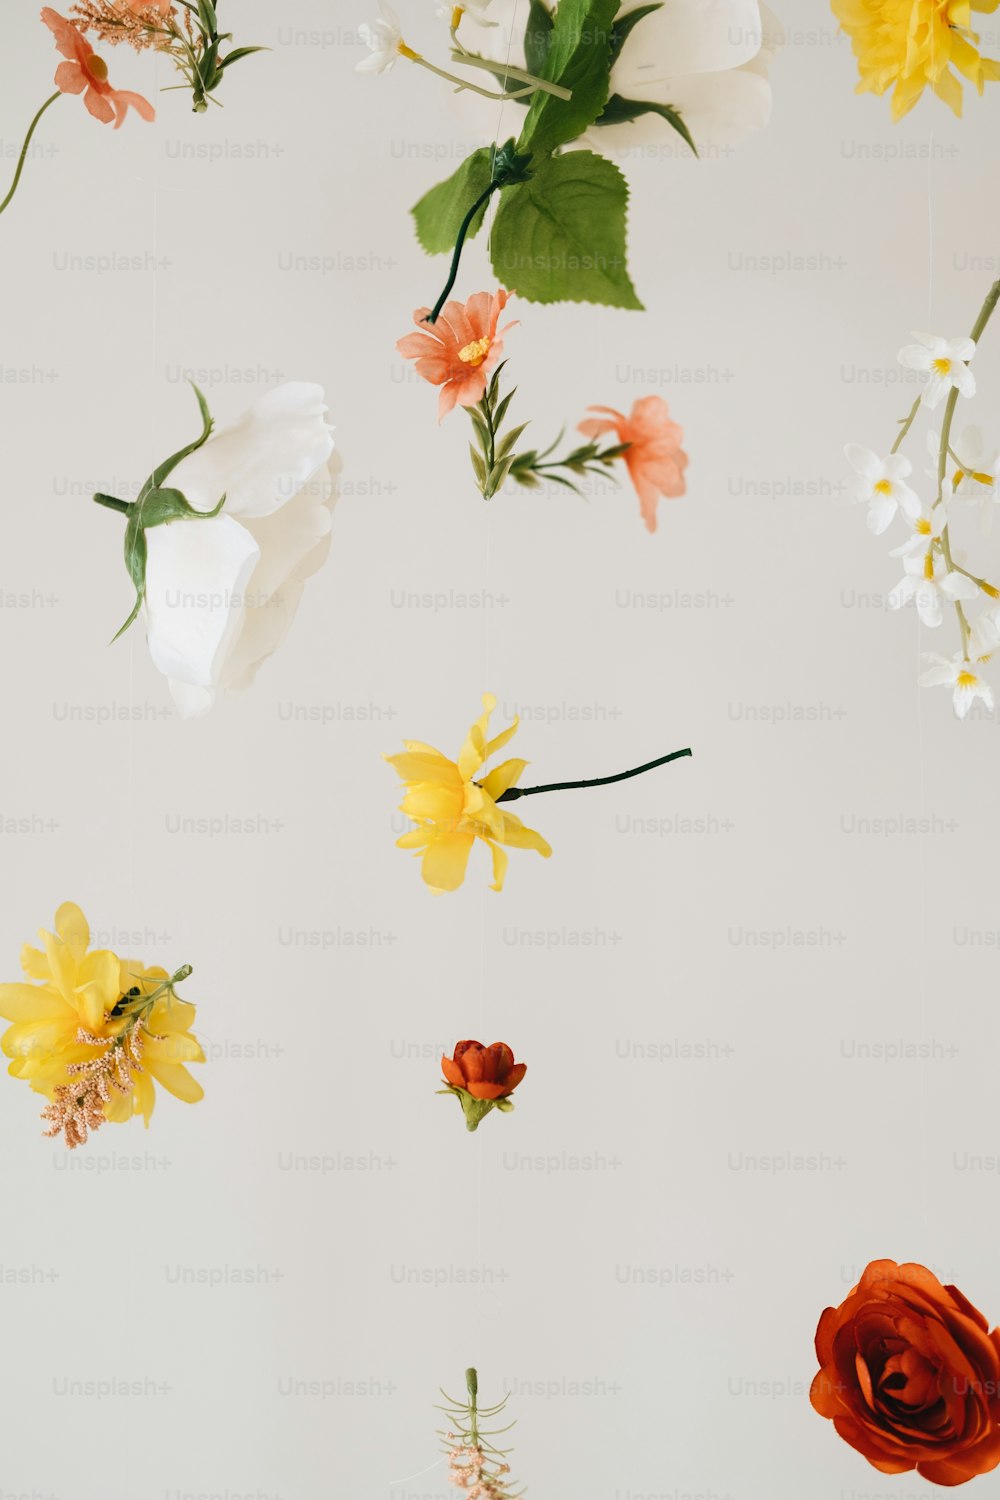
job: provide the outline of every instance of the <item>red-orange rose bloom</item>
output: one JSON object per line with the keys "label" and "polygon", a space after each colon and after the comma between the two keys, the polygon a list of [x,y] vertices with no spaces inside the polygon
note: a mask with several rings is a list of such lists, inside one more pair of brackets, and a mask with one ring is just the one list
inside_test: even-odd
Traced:
{"label": "red-orange rose bloom", "polygon": [[832,1419],[837,1433],[882,1473],[902,1473],[915,1469],[925,1479],[941,1485],[958,1485],[1000,1464],[1000,1331],[989,1332],[986,1318],[953,1286],[945,1286],[924,1266],[883,1260],[872,1262],[841,1306],[824,1311],[816,1333],[816,1352],[822,1368],[812,1383],[811,1402],[820,1415]]}
{"label": "red-orange rose bloom", "polygon": [[515,1064],[513,1051],[501,1041],[485,1047],[477,1041],[460,1041],[455,1047],[453,1058],[442,1057],[441,1064],[445,1080],[454,1087],[464,1090],[477,1100],[494,1100],[507,1097],[523,1079],[527,1070],[524,1064]]}

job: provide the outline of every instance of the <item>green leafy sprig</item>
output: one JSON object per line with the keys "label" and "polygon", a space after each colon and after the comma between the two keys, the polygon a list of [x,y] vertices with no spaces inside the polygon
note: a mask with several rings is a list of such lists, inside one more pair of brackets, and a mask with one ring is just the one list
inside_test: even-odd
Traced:
{"label": "green leafy sprig", "polygon": [[157,466],[144,483],[135,501],[130,502],[101,493],[94,493],[94,502],[127,517],[124,545],[125,563],[137,594],[132,610],[112,639],[116,640],[135,622],[145,599],[148,553],[146,530],[179,519],[200,521],[217,517],[225,504],[226,494],[211,511],[195,510],[179,490],[165,486],[165,481],[182,460],[198,450],[207,442],[214,425],[204,395],[195,383],[190,381],[197,400],[202,420],[202,431],[198,437]]}
{"label": "green leafy sprig", "polygon": [[170,49],[192,92],[194,112],[204,113],[210,103],[219,103],[212,95],[222,82],[227,69],[247,56],[269,49],[259,46],[240,46],[223,53],[223,44],[232,40],[232,33],[220,31],[216,4],[211,0],[174,0],[185,10],[188,24],[184,29],[174,25],[175,46]]}
{"label": "green leafy sprig", "polygon": [[516,1424],[512,1421],[498,1428],[481,1426],[482,1421],[490,1423],[503,1416],[509,1397],[505,1396],[498,1402],[488,1407],[480,1406],[478,1398],[478,1372],[473,1366],[466,1370],[467,1399],[463,1401],[451,1397],[442,1389],[441,1394],[448,1405],[436,1407],[448,1418],[449,1428],[437,1431],[443,1442],[442,1450],[450,1459],[457,1447],[479,1453],[484,1461],[478,1481],[484,1493],[498,1500],[515,1500],[524,1493],[524,1488],[510,1489],[508,1458],[512,1450],[495,1446],[492,1439],[510,1432]]}
{"label": "green leafy sprig", "polygon": [[516,445],[530,423],[519,424],[504,434],[502,428],[517,388],[501,396],[499,379],[507,361],[498,366],[480,402],[466,409],[474,427],[478,444],[470,444],[470,454],[477,485],[484,499],[491,500],[509,477],[526,488],[537,488],[546,480],[583,494],[568,474],[579,478],[589,474],[606,476],[615,462],[627,452],[629,444],[617,444],[603,449],[595,442],[585,443],[559,459],[550,458],[561,441],[563,433],[546,449],[515,452]]}

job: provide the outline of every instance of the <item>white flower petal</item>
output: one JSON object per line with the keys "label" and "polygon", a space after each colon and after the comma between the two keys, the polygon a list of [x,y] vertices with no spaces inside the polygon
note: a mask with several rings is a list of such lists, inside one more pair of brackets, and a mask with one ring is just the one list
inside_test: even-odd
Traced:
{"label": "white flower petal", "polygon": [[169,477],[169,485],[180,490],[197,510],[212,510],[226,494],[225,515],[255,517],[268,515],[288,503],[327,461],[334,447],[330,429],[325,420],[325,404],[322,386],[292,381],[273,390],[256,400],[239,422],[213,436],[203,447],[182,461]]}
{"label": "white flower petal", "polygon": [[759,54],[764,38],[764,28],[758,0],[672,0],[637,24],[612,71],[611,90],[632,99],[636,88],[696,73],[706,73],[738,68]]}
{"label": "white flower petal", "polygon": [[870,530],[874,535],[881,535],[887,530],[896,514],[898,508],[896,500],[892,496],[879,495],[871,501],[867,517],[867,523]]}
{"label": "white flower petal", "polygon": [[844,452],[849,464],[860,476],[873,482],[879,477],[883,467],[882,462],[873,451],[859,444],[849,443],[844,446]]}
{"label": "white flower petal", "polygon": [[149,648],[155,666],[169,678],[203,687],[211,687],[216,662],[238,632],[242,618],[238,605],[240,596],[253,571],[259,555],[257,544],[246,528],[224,515],[203,521],[179,520],[147,530],[148,559],[146,581],[145,616]]}
{"label": "white flower petal", "polygon": [[904,367],[922,371],[930,370],[932,360],[932,356],[926,348],[918,344],[903,346],[898,352],[897,359]]}

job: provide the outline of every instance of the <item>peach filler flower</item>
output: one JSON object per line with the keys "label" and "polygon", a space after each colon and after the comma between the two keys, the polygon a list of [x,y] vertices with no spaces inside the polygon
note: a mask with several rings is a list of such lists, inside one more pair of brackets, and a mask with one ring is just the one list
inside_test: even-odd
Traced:
{"label": "peach filler flower", "polygon": [[405,358],[416,360],[416,373],[423,379],[440,388],[439,422],[458,405],[471,408],[484,399],[488,381],[502,355],[504,336],[515,323],[499,328],[499,320],[510,296],[501,288],[494,295],[479,291],[464,305],[456,301],[447,302],[437,322],[429,322],[430,308],[420,308],[414,314],[414,322],[421,331],[406,335],[397,342],[396,348]]}
{"label": "peach filler flower", "polygon": [[592,788],[627,780],[692,753],[687,748],[624,772],[601,778],[523,788],[516,785],[528,763],[520,759],[508,759],[477,780],[490,756],[509,742],[518,729],[519,718],[493,739],[487,739],[490,715],[497,705],[494,695],[486,693],[482,700],[485,711],[470,730],[456,762],[423,741],[404,740],[405,753],[383,757],[394,767],[407,789],[400,809],[417,825],[397,841],[397,847],[412,850],[421,858],[423,879],[435,894],[458,889],[464,881],[469,858],[477,839],[485,843],[493,856],[493,891],[502,891],[508,862],[506,847],[533,849],[547,859],[552,851],[545,839],[502,808],[501,804],[547,792]]}
{"label": "peach filler flower", "polygon": [[55,914],[55,932],[41,932],[42,948],[23,947],[21,961],[27,982],[0,985],[0,1015],[12,1023],[2,1037],[2,1052],[10,1059],[9,1074],[26,1081],[49,1101],[41,1117],[48,1123],[47,1136],[62,1135],[69,1149],[86,1143],[89,1134],[108,1122],[123,1123],[139,1114],[148,1126],[155,1104],[155,1082],[182,1101],[196,1103],[204,1094],[184,1063],[204,1061],[202,1049],[191,1031],[196,1008],[178,997],[174,987],[192,974],[188,964],[172,974],[91,946],[91,932],[82,910],[72,903],[63,903]]}
{"label": "peach filler flower", "polygon": [[817,1413],[831,1420],[838,1435],[884,1474],[899,1474],[916,1470],[924,1480],[950,1487],[993,1470],[1000,1462],[1000,1330],[989,1331],[988,1321],[955,1286],[944,1285],[923,1265],[880,1260],[869,1263],[858,1283],[839,1307],[825,1309],[816,1333],[816,1352],[821,1367],[812,1384],[810,1399]]}
{"label": "peach filler flower", "polygon": [[444,1444],[443,1451],[448,1461],[450,1483],[469,1496],[469,1500],[513,1500],[524,1494],[524,1489],[511,1489],[509,1450],[496,1447],[490,1439],[510,1431],[514,1423],[507,1423],[498,1428],[482,1426],[503,1417],[508,1397],[489,1407],[480,1406],[478,1400],[478,1374],[474,1367],[466,1370],[467,1400],[457,1400],[442,1392],[448,1405],[437,1408],[444,1412],[448,1422],[447,1428],[439,1432]]}
{"label": "peach filler flower", "polygon": [[509,1097],[527,1073],[524,1063],[515,1064],[513,1052],[505,1043],[496,1042],[487,1047],[477,1041],[467,1040],[458,1043],[451,1058],[443,1056],[440,1063],[447,1088],[439,1092],[452,1094],[458,1098],[462,1106],[468,1130],[473,1133],[493,1107],[508,1113],[515,1108]]}
{"label": "peach filler flower", "polygon": [[145,98],[136,93],[113,89],[108,80],[108,66],[95,51],[76,26],[46,6],[41,13],[42,19],[53,33],[57,50],[66,60],[56,70],[55,81],[61,93],[84,94],[84,104],[90,114],[103,123],[114,121],[116,130],[123,123],[130,106],[147,122],[155,120],[155,109]]}
{"label": "peach filler flower", "polygon": [[685,470],[689,459],[682,448],[683,430],[670,418],[668,404],[661,396],[648,396],[636,400],[628,417],[612,408],[594,405],[588,409],[604,415],[580,423],[578,429],[582,435],[594,438],[610,432],[617,435],[627,469],[640,501],[641,513],[649,532],[655,532],[657,525],[657,508],[660,497],[677,498],[685,494]]}

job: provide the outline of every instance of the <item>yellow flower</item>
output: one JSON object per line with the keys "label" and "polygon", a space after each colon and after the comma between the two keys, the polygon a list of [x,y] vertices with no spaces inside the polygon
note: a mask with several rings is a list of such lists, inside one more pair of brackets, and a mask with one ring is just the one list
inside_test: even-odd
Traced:
{"label": "yellow flower", "polygon": [[63,1115],[70,1120],[66,1143],[75,1145],[106,1120],[121,1122],[141,1113],[147,1126],[155,1104],[154,1080],[181,1100],[195,1103],[204,1093],[183,1063],[205,1061],[201,1048],[191,1031],[196,1008],[176,997],[167,971],[120,958],[108,950],[90,951],[90,930],[81,909],[66,902],[55,913],[56,934],[42,931],[43,950],[24,945],[20,963],[30,983],[0,984],[0,1016],[11,1022],[0,1043],[12,1076],[22,1078],[51,1101],[46,1117],[64,1127]]}
{"label": "yellow flower", "polygon": [[532,849],[549,858],[551,846],[537,833],[497,805],[502,794],[517,783],[528,762],[517,759],[506,760],[478,782],[473,779],[492,755],[509,741],[517,730],[519,719],[489,742],[487,736],[490,715],[497,704],[494,696],[483,695],[484,713],[472,727],[455,763],[433,747],[418,741],[404,741],[406,753],[384,757],[396,770],[408,788],[400,809],[418,826],[398,839],[398,847],[422,851],[422,879],[436,892],[453,891],[463,883],[472,846],[479,838],[491,848],[493,863],[493,890],[502,890],[508,859],[503,846]]}
{"label": "yellow flower", "polygon": [[969,80],[982,95],[985,82],[1000,79],[1000,63],[980,56],[977,34],[971,30],[972,12],[993,13],[1000,0],[831,0],[834,14],[850,38],[860,71],[859,93],[869,91],[881,95],[892,87],[892,115],[897,121],[912,108],[928,85],[958,114],[962,112],[962,83],[952,68]]}

